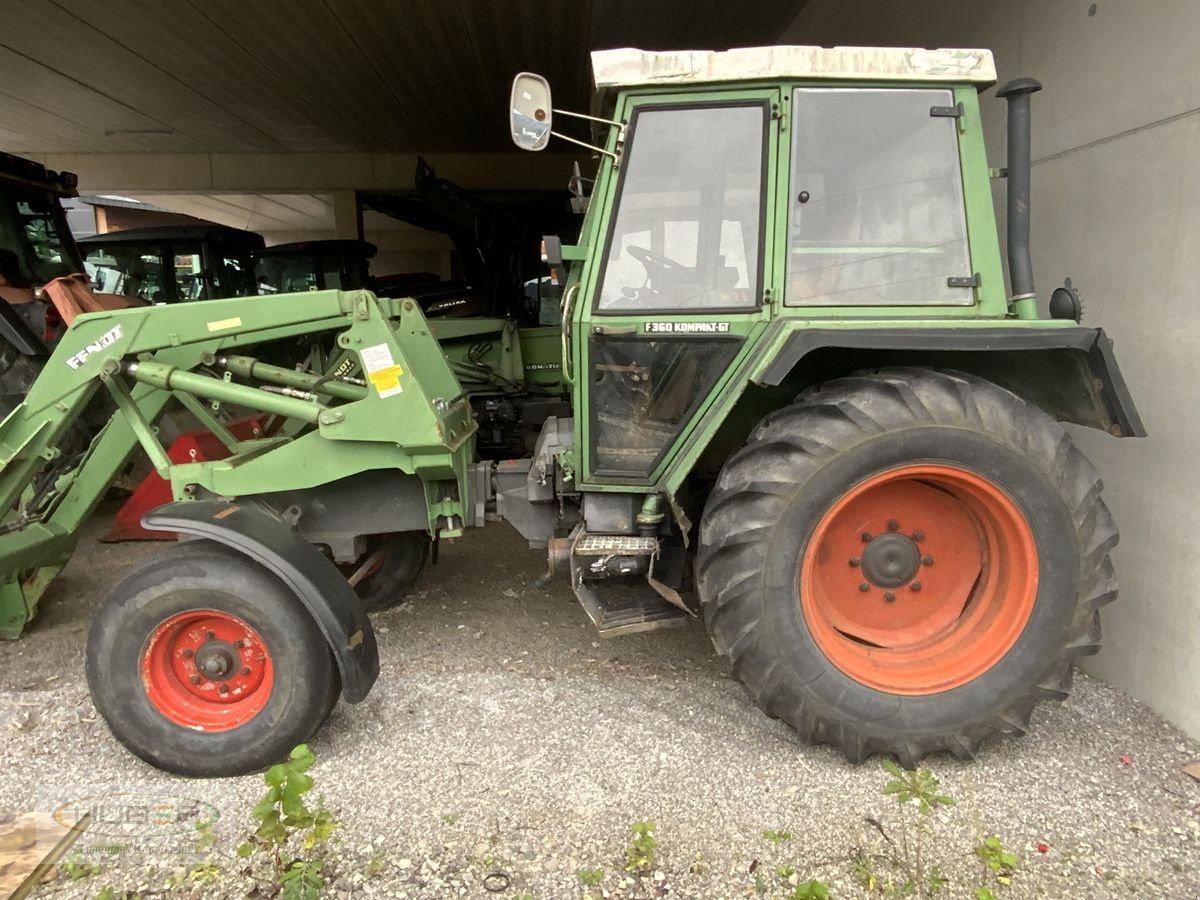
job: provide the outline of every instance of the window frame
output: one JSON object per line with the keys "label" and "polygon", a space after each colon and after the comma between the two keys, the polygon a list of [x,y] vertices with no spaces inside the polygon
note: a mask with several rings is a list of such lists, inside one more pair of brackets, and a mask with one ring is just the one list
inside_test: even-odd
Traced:
{"label": "window frame", "polygon": [[[659,101],[633,105],[625,141],[625,156],[618,171],[614,192],[614,200],[608,213],[605,236],[598,261],[599,270],[591,296],[590,309],[591,316],[635,318],[656,316],[753,314],[763,309],[766,284],[765,271],[769,250],[766,246],[770,186],[769,177],[772,106],[769,98],[742,97],[723,100],[700,100],[688,103],[678,103]],[[620,215],[629,158],[634,147],[639,116],[644,112],[759,107],[763,113],[760,146],[760,164],[756,275],[753,291],[754,303],[737,306],[710,307],[600,308],[600,302],[608,272],[608,262]]]}

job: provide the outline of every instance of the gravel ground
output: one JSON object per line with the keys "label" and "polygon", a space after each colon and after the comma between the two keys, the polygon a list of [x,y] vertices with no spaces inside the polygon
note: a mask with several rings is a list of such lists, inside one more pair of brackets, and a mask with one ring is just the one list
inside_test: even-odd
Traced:
{"label": "gravel ground", "polygon": [[[714,652],[699,622],[675,631],[599,641],[563,581],[544,591],[533,585],[545,562],[502,525],[443,549],[440,566],[426,570],[410,604],[377,616],[383,671],[371,696],[356,708],[340,704],[314,742],[316,788],[342,823],[329,856],[330,896],[408,898],[499,897],[579,898],[577,870],[604,869],[596,896],[722,898],[791,896],[776,867],[828,881],[833,897],[866,897],[850,859],[856,851],[886,856],[888,843],[865,818],[876,817],[895,841],[916,834],[881,790],[886,778],[877,761],[853,767],[829,749],[801,745],[786,727],[759,714]],[[1200,897],[1200,788],[1180,766],[1200,756],[1200,747],[1136,701],[1100,682],[1080,677],[1070,702],[1042,709],[1025,739],[989,743],[973,765],[945,757],[927,761],[957,803],[934,814],[923,851],[952,881],[941,896],[971,897],[984,872],[971,848],[994,832],[1021,857],[1010,886],[993,885],[998,897]],[[92,609],[131,563],[161,549],[154,545],[101,545],[94,540],[106,523],[99,519],[50,593],[31,635],[0,647],[0,723],[7,773],[0,782],[0,814],[48,808],[91,792],[196,798],[218,808],[215,882],[163,887],[198,860],[188,835],[145,841],[103,860],[102,871],[75,881],[63,872],[34,896],[92,899],[104,885],[139,896],[242,897],[252,885],[232,851],[248,830],[249,809],[263,789],[260,777],[196,781],[164,775],[130,756],[113,740],[88,701],[82,670],[86,625]],[[634,821],[656,821],[657,860],[639,879],[622,871]],[[505,891],[488,893],[483,876],[503,870],[511,881]]]}

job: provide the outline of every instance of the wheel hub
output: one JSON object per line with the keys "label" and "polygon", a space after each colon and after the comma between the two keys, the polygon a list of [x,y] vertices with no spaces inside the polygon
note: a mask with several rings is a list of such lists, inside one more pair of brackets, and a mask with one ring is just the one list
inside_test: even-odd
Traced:
{"label": "wheel hub", "polygon": [[225,681],[234,674],[236,662],[238,658],[236,649],[227,642],[215,640],[208,640],[194,653],[195,664],[201,675],[213,681]]}
{"label": "wheel hub", "polygon": [[861,565],[863,574],[870,583],[881,588],[893,588],[912,582],[921,567],[921,553],[915,542],[908,535],[892,532],[873,538],[867,545],[862,555]]}

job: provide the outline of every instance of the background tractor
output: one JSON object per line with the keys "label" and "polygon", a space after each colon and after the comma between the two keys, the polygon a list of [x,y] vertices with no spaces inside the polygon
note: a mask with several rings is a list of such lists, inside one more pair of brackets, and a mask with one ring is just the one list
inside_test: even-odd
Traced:
{"label": "background tractor", "polygon": [[[367,607],[398,600],[439,543],[501,518],[547,555],[548,577],[562,572],[599,633],[609,636],[681,626],[698,614],[756,703],[810,740],[836,744],[852,759],[888,752],[910,766],[931,751],[970,757],[988,735],[1023,731],[1037,702],[1068,695],[1074,658],[1099,650],[1099,609],[1117,596],[1109,553],[1118,538],[1095,472],[1062,426],[1068,421],[1126,437],[1144,433],[1103,331],[1079,325],[1078,297],[1065,285],[1039,319],[1028,254],[1030,79],[1009,83],[1008,248],[1011,293],[1006,292],[980,123],[980,92],[995,80],[991,54],[981,50],[773,47],[720,52],[601,51],[592,55],[598,97],[591,116],[554,109],[546,81],[526,72],[515,78],[509,112],[514,143],[535,152],[556,135],[594,148],[600,158],[576,243],[547,235],[542,257],[562,283],[561,326],[526,329],[513,319],[427,319],[416,299],[333,290],[77,315],[22,404],[0,424],[0,629],[14,638],[32,618],[41,591],[69,557],[80,526],[132,452],[143,449],[175,501],[148,513],[145,525],[191,537],[130,573],[101,605],[88,636],[87,672],[94,703],[120,742],[158,767],[195,776],[244,772],[267,766],[317,730],[339,695],[353,704],[367,696],[380,667]],[[222,460],[173,461],[153,426],[176,403],[194,414],[229,451]],[[83,452],[64,453],[61,443],[81,409],[102,390],[118,411]],[[297,367],[273,365],[246,349],[304,337],[329,346]],[[264,417],[257,435],[235,435],[220,418],[228,404]],[[591,138],[554,131],[563,116],[589,122]],[[504,410],[544,378],[528,416]],[[525,448],[483,439],[490,428],[521,438]]]}
{"label": "background tractor", "polygon": [[173,303],[257,294],[253,256],[264,247],[263,237],[255,233],[217,225],[209,225],[161,226],[119,230],[93,236],[79,242],[88,275],[99,291],[120,295],[150,304]]}

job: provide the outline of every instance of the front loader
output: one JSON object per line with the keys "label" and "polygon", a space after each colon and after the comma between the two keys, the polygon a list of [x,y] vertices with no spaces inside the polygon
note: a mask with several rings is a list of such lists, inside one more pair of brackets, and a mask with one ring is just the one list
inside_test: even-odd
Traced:
{"label": "front loader", "polygon": [[[1005,288],[980,122],[980,93],[996,79],[988,51],[774,47],[716,53],[615,50],[592,54],[598,94],[593,116],[554,110],[545,80],[524,72],[514,81],[509,124],[518,147],[540,151],[556,134],[601,156],[577,244],[546,237],[544,257],[563,282],[562,321],[553,356],[571,405],[530,427],[531,452],[507,458],[481,458],[478,363],[446,353],[435,328],[490,331],[496,323],[428,322],[415,300],[336,290],[78,315],[25,399],[0,426],[0,627],[16,637],[111,480],[139,446],[170,486],[175,501],[146,515],[146,525],[189,537],[128,575],[101,605],[89,635],[86,670],[95,705],[120,741],[157,767],[198,776],[261,769],[316,731],[338,698],[363,700],[380,668],[365,599],[398,599],[440,542],[501,518],[547,554],[547,576],[564,575],[599,633],[609,636],[683,626],[698,615],[756,702],[809,740],[837,744],[851,760],[886,752],[910,766],[933,751],[970,757],[990,734],[1023,732],[1038,701],[1067,697],[1074,658],[1099,650],[1099,609],[1117,596],[1109,553],[1118,537],[1096,474],[1061,424],[1068,421],[1125,437],[1144,433],[1103,331],[1080,325],[1078,296],[1068,284],[1053,293],[1050,319],[1039,318],[1028,258],[1029,79],[1008,85],[1011,294]],[[171,404],[181,404],[228,446],[223,460],[172,462],[158,440],[154,424]],[[92,394],[109,393],[118,411],[87,448],[66,453],[62,439]],[[274,366],[250,348],[321,334],[336,351],[296,368]],[[240,440],[218,414],[229,404],[269,418],[261,436]],[[511,324],[499,358],[516,377],[522,334]],[[554,131],[564,116],[589,123],[590,135]]]}

